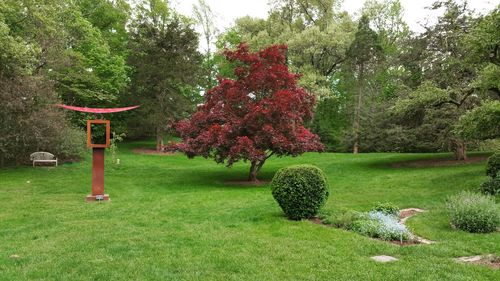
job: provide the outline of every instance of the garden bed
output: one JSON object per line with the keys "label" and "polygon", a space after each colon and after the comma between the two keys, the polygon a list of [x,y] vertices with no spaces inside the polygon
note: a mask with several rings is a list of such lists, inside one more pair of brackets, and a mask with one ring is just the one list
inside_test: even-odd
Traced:
{"label": "garden bed", "polygon": [[[427,245],[436,243],[435,241],[429,240],[418,236],[408,231],[409,235],[408,239],[393,239],[387,240],[389,239],[383,239],[379,237],[375,237],[367,236],[375,239],[388,242],[396,245],[403,246],[408,246],[412,245],[423,244]],[[399,221],[398,222],[402,225],[405,230],[406,228],[405,223],[407,219],[419,213],[425,212],[426,211],[418,208],[410,208],[406,209],[403,209],[398,212]],[[344,227],[337,226],[322,218],[317,216],[316,216],[308,220],[314,224],[323,225],[329,227],[335,227],[352,231],[354,230]]]}

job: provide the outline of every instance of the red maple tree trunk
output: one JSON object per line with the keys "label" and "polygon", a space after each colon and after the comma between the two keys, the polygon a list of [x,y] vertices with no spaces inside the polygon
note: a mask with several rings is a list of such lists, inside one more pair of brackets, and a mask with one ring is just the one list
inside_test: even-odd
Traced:
{"label": "red maple tree trunk", "polygon": [[259,161],[256,160],[251,162],[250,172],[249,173],[248,181],[258,182],[257,176],[265,162],[265,160]]}

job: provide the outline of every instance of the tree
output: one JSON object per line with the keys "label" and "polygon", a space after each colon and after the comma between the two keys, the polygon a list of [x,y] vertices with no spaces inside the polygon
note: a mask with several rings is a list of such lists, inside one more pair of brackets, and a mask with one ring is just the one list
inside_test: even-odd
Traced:
{"label": "tree", "polygon": [[[110,11],[115,9],[108,0],[99,0],[97,7],[91,7],[90,0],[67,1],[61,0],[36,1],[32,0],[21,1],[7,0],[0,3],[0,17],[4,17],[6,23],[10,28],[12,36],[25,40],[36,53],[36,60],[31,74],[35,76],[40,75],[46,78],[53,86],[63,103],[94,107],[112,106],[117,104],[120,95],[129,82],[128,69],[125,63],[124,53],[110,48],[111,37],[106,37],[103,30],[93,25],[93,20],[98,18],[104,21],[103,17],[91,13],[100,10]],[[72,117],[73,123],[84,127],[86,116],[77,112],[67,114]],[[109,18],[110,25],[118,27],[121,23],[123,31],[128,18],[125,14],[126,19]]]}
{"label": "tree", "polygon": [[354,41],[352,43],[349,49],[348,54],[349,59],[348,66],[354,74],[355,79],[356,99],[354,108],[353,131],[354,144],[353,145],[353,153],[358,153],[360,149],[360,140],[361,118],[363,106],[363,99],[364,95],[367,90],[367,79],[373,72],[374,67],[372,65],[376,66],[382,55],[382,48],[380,44],[378,35],[370,27],[370,21],[367,15],[363,15],[360,20]]}
{"label": "tree", "polygon": [[[0,8],[0,98],[2,102],[0,112],[0,167],[9,164],[20,164],[29,160],[30,153],[41,150],[53,152],[62,160],[76,159],[80,157],[84,149],[84,133],[71,126],[63,112],[52,105],[59,102],[52,80],[41,70],[45,63],[43,44],[35,34],[30,32],[31,20],[37,21],[40,28],[50,21],[50,14],[24,14],[19,11],[19,3],[11,1],[7,3],[1,2]],[[29,6],[35,10],[41,6],[33,7]],[[30,6],[32,3],[26,2]]]}
{"label": "tree", "polygon": [[207,90],[212,87],[216,85],[215,72],[215,62],[211,45],[214,44],[218,31],[215,25],[214,19],[217,18],[215,14],[207,3],[203,0],[199,0],[197,5],[193,5],[193,12],[198,25],[200,25],[202,29],[202,35],[204,38],[206,46],[203,62],[203,71],[205,83],[204,84],[204,90]]}
{"label": "tree", "polygon": [[128,125],[132,131],[132,135],[154,135],[156,139],[156,146],[159,151],[163,145],[163,138],[168,129],[168,123],[185,117],[185,113],[193,110],[196,102],[198,80],[199,66],[201,62],[201,55],[198,51],[198,37],[192,26],[192,21],[177,14],[168,8],[164,1],[155,0],[144,1],[137,7],[139,12],[130,27],[130,44],[131,54],[129,58],[129,64],[133,69],[132,73],[131,94],[127,98],[133,103],[141,104],[141,108],[133,113]]}
{"label": "tree", "polygon": [[500,136],[500,101],[488,101],[483,104],[465,113],[464,115],[460,116],[458,123],[455,127],[455,133],[465,140],[483,140],[499,138]]}
{"label": "tree", "polygon": [[[433,4],[432,9],[445,8],[443,15],[438,18],[438,22],[434,25],[426,28],[426,32],[421,35],[419,39],[423,44],[419,63],[424,83],[417,88],[407,97],[402,97],[396,104],[396,112],[402,112],[415,116],[414,120],[408,119],[406,125],[415,128],[430,124],[432,129],[440,132],[438,138],[441,144],[453,151],[457,160],[467,159],[467,148],[473,133],[477,139],[481,139],[482,133],[477,131],[470,133],[473,127],[471,122],[478,118],[489,118],[486,111],[472,109],[491,99],[498,99],[498,78],[500,73],[498,63],[498,30],[494,25],[498,25],[498,8],[489,15],[478,19],[468,7],[466,2],[459,3],[449,0],[447,1],[438,1]],[[484,126],[478,126],[474,128],[484,128]],[[491,131],[483,133],[489,135]]]}
{"label": "tree", "polygon": [[257,176],[266,160],[273,155],[280,156],[290,155],[295,156],[308,151],[321,151],[323,147],[318,136],[306,129],[303,124],[312,118],[312,110],[316,98],[297,85],[298,75],[290,73],[286,64],[286,45],[275,45],[254,53],[250,52],[248,45],[241,44],[235,51],[226,50],[225,55],[228,60],[238,64],[234,72],[236,79],[220,78],[219,85],[207,92],[204,102],[189,120],[181,121],[176,127],[183,141],[175,147],[185,153],[191,158],[198,155],[208,158],[212,158],[218,163],[226,162],[228,167],[239,160],[250,161],[251,165],[248,180],[257,182]]}

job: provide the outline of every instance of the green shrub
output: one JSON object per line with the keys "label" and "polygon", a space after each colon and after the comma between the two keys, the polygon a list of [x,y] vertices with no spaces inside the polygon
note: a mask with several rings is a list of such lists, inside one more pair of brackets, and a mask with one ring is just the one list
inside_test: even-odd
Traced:
{"label": "green shrub", "polygon": [[487,161],[486,174],[492,178],[497,177],[500,171],[500,152],[497,152],[490,156]]}
{"label": "green shrub", "polygon": [[381,226],[380,222],[375,220],[367,219],[363,219],[355,221],[352,225],[350,229],[355,232],[362,235],[374,238],[378,238],[378,230]]}
{"label": "green shrub", "polygon": [[500,171],[495,178],[490,178],[481,184],[479,189],[482,193],[492,195],[494,196],[500,194]]}
{"label": "green shrub", "polygon": [[379,212],[390,215],[398,216],[399,214],[399,207],[392,203],[386,202],[388,203],[380,203],[380,202],[371,210],[374,211]]}
{"label": "green shrub", "polygon": [[297,220],[309,218],[317,214],[320,208],[327,199],[329,194],[325,175],[319,168],[311,165],[296,165],[280,169],[274,176],[271,184],[273,196],[284,212],[287,217],[293,220]]}
{"label": "green shrub", "polygon": [[485,195],[465,191],[459,194],[449,197],[447,201],[447,208],[449,212],[452,225],[459,229],[475,233],[485,233],[495,231],[500,222],[500,211],[492,196]]}
{"label": "green shrub", "polygon": [[328,224],[338,228],[349,229],[351,228],[353,223],[358,220],[362,219],[364,216],[364,214],[360,212],[351,210],[340,210],[334,212],[330,214],[324,214],[320,215],[320,217],[325,224]]}

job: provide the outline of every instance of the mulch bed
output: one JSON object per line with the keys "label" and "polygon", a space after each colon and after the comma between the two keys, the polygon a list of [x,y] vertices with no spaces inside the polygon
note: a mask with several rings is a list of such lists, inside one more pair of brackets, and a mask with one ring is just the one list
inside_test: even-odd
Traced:
{"label": "mulch bed", "polygon": [[489,157],[485,156],[471,156],[466,160],[444,159],[429,159],[409,161],[393,163],[388,166],[395,168],[408,167],[416,167],[414,168],[423,167],[433,167],[448,166],[468,164],[480,162],[484,161]]}
{"label": "mulch bed", "polygon": [[403,242],[394,240],[392,241],[387,241],[390,242],[392,244],[394,244],[400,246],[406,246],[422,244],[421,242],[415,240],[407,241],[401,241]]}
{"label": "mulch bed", "polygon": [[139,154],[155,155],[166,156],[172,155],[175,153],[171,152],[166,152],[160,151],[159,153],[156,149],[144,148],[136,148],[132,149],[133,152]]}
{"label": "mulch bed", "polygon": [[473,264],[478,265],[484,265],[494,269],[500,269],[500,257],[492,254],[488,254],[490,255],[475,256],[467,257],[463,257],[455,259],[456,261],[460,262]]}
{"label": "mulch bed", "polygon": [[325,225],[322,220],[318,217],[313,217],[308,220],[315,224],[324,225]]}

